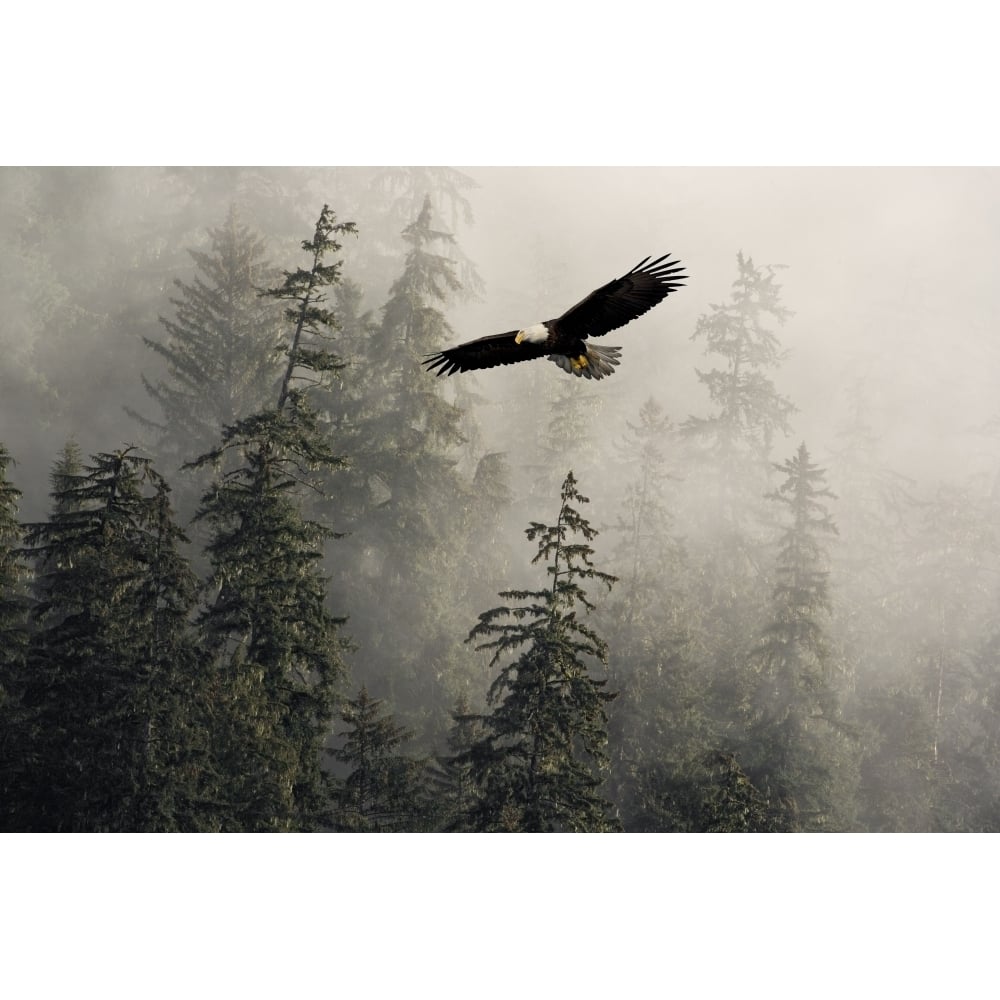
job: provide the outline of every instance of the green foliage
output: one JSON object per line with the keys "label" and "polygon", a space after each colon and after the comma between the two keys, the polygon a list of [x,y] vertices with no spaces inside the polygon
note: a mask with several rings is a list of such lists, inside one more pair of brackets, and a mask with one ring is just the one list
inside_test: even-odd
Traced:
{"label": "green foliage", "polygon": [[591,542],[597,533],[573,504],[589,502],[578,491],[571,471],[562,485],[560,513],[554,526],[533,521],[525,534],[539,546],[532,563],[544,562],[552,586],[540,591],[505,591],[500,596],[520,603],[483,612],[468,641],[485,638],[476,648],[494,650],[492,666],[513,653],[517,658],[502,667],[487,696],[494,710],[482,718],[484,733],[458,761],[468,762],[478,798],[467,820],[475,830],[540,832],[612,830],[618,827],[609,803],[598,794],[608,766],[606,704],[616,696],[603,690],[607,682],[591,676],[586,660],[607,661],[607,646],[594,630],[576,616],[593,608],[582,582],[594,579],[610,588],[616,578],[593,567]]}
{"label": "green foliage", "polygon": [[343,744],[333,755],[351,769],[338,792],[335,829],[346,832],[384,832],[413,831],[421,828],[427,808],[421,797],[424,763],[403,756],[398,752],[401,745],[412,737],[412,732],[396,723],[392,715],[383,715],[383,702],[371,697],[363,686],[357,698],[348,700],[341,713],[342,720],[350,727],[342,736]]}
{"label": "green foliage", "polygon": [[15,828],[31,830],[119,831],[204,828],[202,799],[211,774],[204,719],[197,714],[203,690],[201,665],[185,629],[196,598],[196,580],[178,549],[185,538],[173,522],[167,484],[147,460],[130,449],[93,456],[91,465],[78,469],[75,451],[69,448],[53,473],[53,510],[49,521],[28,525],[25,538],[37,566],[36,603],[22,702],[24,726],[22,783],[13,792]]}
{"label": "green foliage", "polygon": [[170,300],[176,311],[175,319],[159,319],[169,336],[165,344],[144,337],[145,344],[159,355],[167,364],[167,379],[154,384],[143,378],[147,391],[163,412],[159,420],[138,419],[158,433],[157,449],[176,465],[204,453],[218,437],[222,428],[259,409],[272,398],[280,372],[281,315],[258,291],[274,274],[264,258],[264,241],[239,221],[235,208],[231,208],[223,226],[209,231],[212,252],[189,250],[199,272],[190,284],[175,280],[178,296]]}
{"label": "green foliage", "polygon": [[200,618],[201,634],[216,671],[223,704],[219,724],[230,828],[256,830],[318,829],[332,822],[330,776],[321,768],[321,755],[334,715],[346,644],[339,631],[344,619],[333,616],[326,608],[326,580],[320,569],[324,542],[335,533],[303,515],[304,490],[321,491],[325,476],[344,462],[332,449],[323,421],[308,398],[311,387],[326,387],[328,376],[343,366],[325,344],[337,321],[325,304],[327,288],[339,280],[340,262],[326,263],[326,258],[342,249],[335,236],[355,231],[352,223],[338,223],[327,205],[323,207],[312,239],[301,245],[311,257],[311,268],[285,272],[285,283],[265,294],[289,305],[284,314],[290,326],[284,374],[275,390],[275,404],[225,427],[220,445],[196,461],[199,466],[229,456],[228,468],[206,493],[197,517],[212,529],[207,551],[212,565],[210,585],[215,596]]}

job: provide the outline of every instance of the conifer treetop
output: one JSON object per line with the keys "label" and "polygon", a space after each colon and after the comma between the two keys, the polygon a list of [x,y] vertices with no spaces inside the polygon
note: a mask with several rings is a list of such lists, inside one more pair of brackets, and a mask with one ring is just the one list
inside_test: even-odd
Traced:
{"label": "conifer treetop", "polygon": [[[544,590],[507,590],[498,595],[503,598],[524,603],[509,607],[494,608],[481,614],[479,623],[470,632],[467,642],[486,636],[495,635],[495,639],[478,644],[476,649],[494,649],[492,666],[508,651],[530,642],[548,642],[555,639],[568,643],[573,652],[590,655],[602,662],[607,662],[607,646],[594,630],[577,618],[577,604],[590,612],[594,607],[580,581],[596,579],[610,590],[617,578],[596,568],[592,562],[593,550],[588,543],[599,534],[573,504],[589,503],[589,499],[578,492],[574,475],[570,470],[561,488],[559,514],[555,525],[532,522],[526,533],[529,541],[537,541],[538,550],[531,563],[546,562],[546,572],[551,578],[551,587]],[[579,534],[584,542],[570,541]]]}

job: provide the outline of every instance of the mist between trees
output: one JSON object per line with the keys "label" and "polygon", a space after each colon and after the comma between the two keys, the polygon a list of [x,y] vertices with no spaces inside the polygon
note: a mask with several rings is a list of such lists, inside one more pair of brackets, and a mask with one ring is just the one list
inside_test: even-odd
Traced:
{"label": "mist between trees", "polygon": [[[1000,827],[1000,666],[995,425],[984,419],[974,429],[986,459],[958,474],[943,461],[937,475],[894,463],[895,427],[880,426],[885,386],[856,371],[827,371],[825,413],[787,389],[797,261],[766,262],[738,245],[712,256],[712,289],[678,237],[642,235],[623,260],[594,234],[585,256],[535,232],[520,240],[522,264],[489,293],[471,253],[477,181],[454,168],[8,169],[0,170],[0,341],[0,813],[5,831],[984,831]],[[433,378],[419,362],[442,347],[550,317],[645,256],[670,251],[686,263],[694,280],[620,335],[622,368],[598,384],[571,377],[543,359],[500,371]],[[489,311],[490,330],[449,322]]]}

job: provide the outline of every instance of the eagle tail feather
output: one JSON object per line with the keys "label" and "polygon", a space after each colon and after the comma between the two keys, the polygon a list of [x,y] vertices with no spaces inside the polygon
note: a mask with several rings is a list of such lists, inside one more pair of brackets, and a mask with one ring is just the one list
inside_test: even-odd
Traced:
{"label": "eagle tail feather", "polygon": [[581,370],[587,377],[599,379],[614,373],[614,368],[620,364],[621,348],[609,345],[605,346],[588,345],[587,353],[588,365]]}
{"label": "eagle tail feather", "polygon": [[[599,379],[614,373],[614,368],[620,364],[621,347],[606,345],[599,346],[587,344],[585,356],[571,358],[565,355],[555,354],[549,355],[549,359],[571,374],[589,379]],[[587,360],[584,364],[583,357]]]}

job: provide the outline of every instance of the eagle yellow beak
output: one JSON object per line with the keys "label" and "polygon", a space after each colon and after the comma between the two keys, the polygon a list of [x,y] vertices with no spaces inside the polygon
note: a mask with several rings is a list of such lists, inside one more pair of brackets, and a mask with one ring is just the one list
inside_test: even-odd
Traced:
{"label": "eagle yellow beak", "polygon": [[515,343],[520,344],[524,339],[525,335],[524,331],[519,331],[515,337]]}

